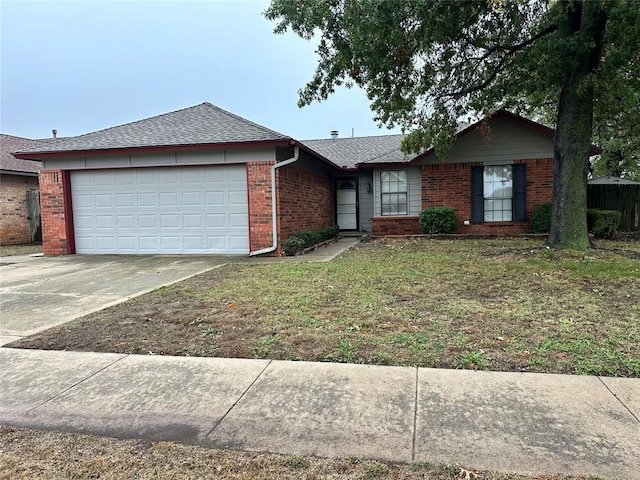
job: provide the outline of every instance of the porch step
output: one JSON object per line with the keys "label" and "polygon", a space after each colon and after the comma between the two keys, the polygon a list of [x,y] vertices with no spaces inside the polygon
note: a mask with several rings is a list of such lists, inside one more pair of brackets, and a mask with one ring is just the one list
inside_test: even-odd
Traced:
{"label": "porch step", "polygon": [[342,237],[362,237],[366,235],[370,235],[370,233],[365,231],[359,232],[361,231],[341,231],[339,236]]}

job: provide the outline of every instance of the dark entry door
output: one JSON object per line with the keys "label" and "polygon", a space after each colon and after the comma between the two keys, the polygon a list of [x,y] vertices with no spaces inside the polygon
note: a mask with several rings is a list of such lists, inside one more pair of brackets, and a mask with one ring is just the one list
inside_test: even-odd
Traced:
{"label": "dark entry door", "polygon": [[27,218],[29,222],[30,242],[42,242],[41,223],[40,204],[38,191],[27,191],[27,204],[28,214]]}

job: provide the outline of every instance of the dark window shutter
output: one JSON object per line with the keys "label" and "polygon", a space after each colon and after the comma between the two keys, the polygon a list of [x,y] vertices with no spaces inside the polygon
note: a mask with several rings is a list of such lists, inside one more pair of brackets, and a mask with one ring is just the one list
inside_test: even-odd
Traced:
{"label": "dark window shutter", "polygon": [[513,220],[519,222],[527,220],[526,203],[526,164],[513,164]]}
{"label": "dark window shutter", "polygon": [[483,182],[483,178],[484,166],[474,166],[471,171],[472,177],[471,185],[472,189],[472,223],[482,223],[484,220],[484,205]]}

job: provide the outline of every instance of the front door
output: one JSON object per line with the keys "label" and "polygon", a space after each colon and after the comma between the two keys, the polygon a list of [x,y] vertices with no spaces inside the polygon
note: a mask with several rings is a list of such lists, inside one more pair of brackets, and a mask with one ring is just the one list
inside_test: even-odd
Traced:
{"label": "front door", "polygon": [[336,180],[336,215],[338,227],[342,230],[358,230],[358,183],[357,178],[341,178]]}

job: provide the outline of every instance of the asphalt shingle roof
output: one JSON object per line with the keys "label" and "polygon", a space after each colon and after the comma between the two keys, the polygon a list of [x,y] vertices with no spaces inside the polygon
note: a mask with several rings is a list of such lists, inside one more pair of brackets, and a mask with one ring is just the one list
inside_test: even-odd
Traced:
{"label": "asphalt shingle roof", "polygon": [[4,134],[0,134],[0,170],[22,173],[37,173],[42,167],[41,161],[23,160],[15,158],[12,153],[21,150],[44,144],[51,140],[37,140],[20,137]]}
{"label": "asphalt shingle roof", "polygon": [[226,111],[209,103],[203,103],[198,105],[134,122],[74,137],[69,137],[51,142],[41,148],[27,148],[20,153],[40,153],[74,151],[82,151],[159,146],[195,145],[229,143],[243,143],[284,140],[291,138]]}
{"label": "asphalt shingle roof", "polygon": [[388,135],[350,138],[332,138],[301,141],[301,143],[324,157],[341,168],[354,168],[358,165],[378,163],[393,163],[408,162],[411,158],[400,151],[400,145],[403,135]]}

